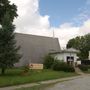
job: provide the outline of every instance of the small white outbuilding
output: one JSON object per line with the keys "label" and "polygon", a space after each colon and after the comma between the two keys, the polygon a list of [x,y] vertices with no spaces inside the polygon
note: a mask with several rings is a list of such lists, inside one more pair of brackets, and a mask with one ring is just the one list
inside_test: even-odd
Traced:
{"label": "small white outbuilding", "polygon": [[53,58],[56,58],[58,60],[62,60],[63,61],[68,63],[66,64],[74,65],[75,65],[75,64],[77,61],[77,54],[79,51],[75,49],[71,48],[70,49],[66,49],[59,51],[61,52],[55,52],[51,54],[55,57]]}

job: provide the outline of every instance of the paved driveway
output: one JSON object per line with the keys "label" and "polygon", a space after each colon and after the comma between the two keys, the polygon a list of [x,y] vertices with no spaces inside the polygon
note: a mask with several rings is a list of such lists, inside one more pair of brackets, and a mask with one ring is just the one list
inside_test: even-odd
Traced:
{"label": "paved driveway", "polygon": [[90,76],[88,75],[86,75],[80,78],[68,81],[61,82],[53,85],[49,87],[45,88],[45,90],[90,90]]}

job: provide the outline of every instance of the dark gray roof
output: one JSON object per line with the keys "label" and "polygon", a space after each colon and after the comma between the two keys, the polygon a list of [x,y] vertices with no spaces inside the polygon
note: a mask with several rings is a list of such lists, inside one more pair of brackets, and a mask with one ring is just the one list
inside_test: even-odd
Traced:
{"label": "dark gray roof", "polygon": [[23,65],[31,63],[43,63],[43,57],[49,53],[52,52],[60,52],[61,48],[60,50],[60,46],[59,43],[58,38],[47,37],[43,36],[38,36],[34,35],[24,34],[17,33],[16,35],[17,45],[20,45],[21,46],[20,53],[23,55],[21,60],[20,61],[19,65]]}

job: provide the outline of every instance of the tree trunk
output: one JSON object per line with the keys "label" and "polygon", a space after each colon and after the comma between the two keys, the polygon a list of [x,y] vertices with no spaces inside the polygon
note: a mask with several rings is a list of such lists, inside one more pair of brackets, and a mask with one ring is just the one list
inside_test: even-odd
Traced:
{"label": "tree trunk", "polygon": [[1,73],[3,76],[5,73],[5,68],[2,68]]}

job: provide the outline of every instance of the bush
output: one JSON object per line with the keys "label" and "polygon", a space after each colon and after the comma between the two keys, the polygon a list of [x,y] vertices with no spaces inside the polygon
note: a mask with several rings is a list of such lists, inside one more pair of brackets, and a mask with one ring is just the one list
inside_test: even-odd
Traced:
{"label": "bush", "polygon": [[62,63],[58,60],[55,60],[52,66],[52,69],[58,71],[62,70],[63,62]]}
{"label": "bush", "polygon": [[57,60],[55,60],[52,66],[52,69],[58,71],[73,72],[75,72],[75,71],[74,67],[71,66],[64,62]]}
{"label": "bush", "polygon": [[90,65],[87,65],[88,69],[90,69]]}
{"label": "bush", "polygon": [[86,65],[78,65],[79,68],[83,71],[88,71],[89,67]]}
{"label": "bush", "polygon": [[75,70],[73,66],[67,65],[64,69],[65,72],[75,72]]}
{"label": "bush", "polygon": [[44,64],[43,62],[44,68],[48,69],[52,68],[53,70],[60,71],[71,72],[75,72],[75,71],[74,67],[67,64],[68,63],[63,62],[63,60],[61,61],[62,60],[53,59],[55,58],[49,55],[47,55],[44,59]]}
{"label": "bush", "polygon": [[29,66],[25,66],[24,68],[24,72],[27,73],[28,73],[30,69]]}
{"label": "bush", "polygon": [[50,56],[52,55],[47,55],[46,57],[45,55],[43,66],[44,64],[44,68],[48,69],[51,68],[52,65],[54,61],[54,57]]}

